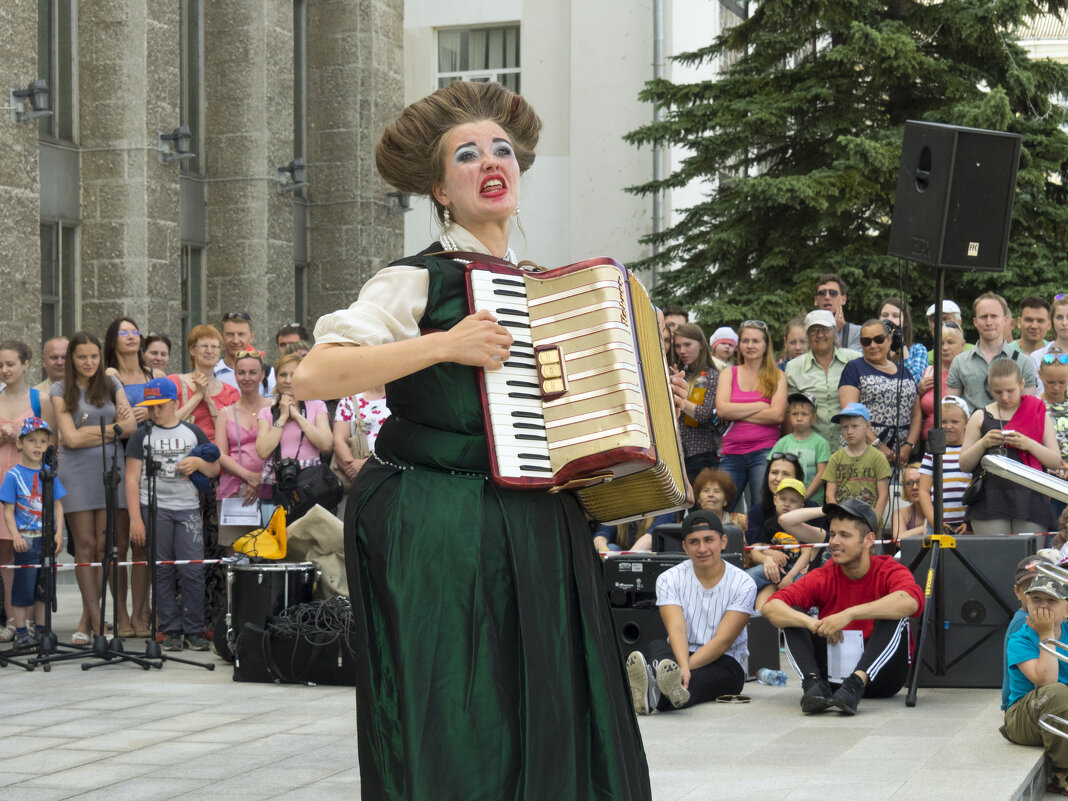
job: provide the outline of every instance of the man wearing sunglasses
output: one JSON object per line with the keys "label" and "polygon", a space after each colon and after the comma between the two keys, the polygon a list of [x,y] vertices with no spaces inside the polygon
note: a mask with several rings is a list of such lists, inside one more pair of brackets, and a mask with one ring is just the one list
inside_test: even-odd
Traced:
{"label": "man wearing sunglasses", "polygon": [[815,308],[830,311],[835,318],[835,326],[839,341],[844,348],[860,352],[861,348],[859,340],[861,326],[846,321],[843,310],[847,300],[847,287],[837,274],[825,274],[819,278],[814,300]]}
{"label": "man wearing sunglasses", "polygon": [[946,393],[963,397],[973,409],[980,409],[994,402],[987,383],[988,366],[996,359],[1009,358],[1018,362],[1025,382],[1024,394],[1035,394],[1037,383],[1037,371],[1033,360],[1023,355],[1005,339],[1005,324],[1010,315],[1008,304],[1002,296],[989,292],[977,297],[973,304],[973,322],[979,334],[979,339],[974,348],[961,353],[952,361],[946,381]]}
{"label": "man wearing sunglasses", "polygon": [[[255,337],[251,316],[246,312],[233,311],[223,314],[221,327],[224,343],[224,354],[214,369],[215,376],[224,382],[236,388],[235,362],[237,354],[252,348]],[[275,381],[273,368],[268,368],[268,372],[260,388],[260,396],[271,398],[274,394]]]}

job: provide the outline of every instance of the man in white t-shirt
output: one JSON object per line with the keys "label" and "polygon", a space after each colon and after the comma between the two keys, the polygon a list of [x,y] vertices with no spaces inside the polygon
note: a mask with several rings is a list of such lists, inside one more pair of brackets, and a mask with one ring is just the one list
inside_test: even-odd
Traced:
{"label": "man in white t-shirt", "polygon": [[698,511],[688,516],[682,525],[683,549],[689,558],[659,576],[656,583],[657,604],[669,639],[652,641],[645,652],[633,651],[627,659],[627,670],[636,714],[646,715],[657,709],[664,711],[686,707],[740,692],[746,679],[743,664],[748,658],[746,624],[755,607],[756,585],[744,571],[723,561],[720,555],[727,542],[720,519],[712,512]]}

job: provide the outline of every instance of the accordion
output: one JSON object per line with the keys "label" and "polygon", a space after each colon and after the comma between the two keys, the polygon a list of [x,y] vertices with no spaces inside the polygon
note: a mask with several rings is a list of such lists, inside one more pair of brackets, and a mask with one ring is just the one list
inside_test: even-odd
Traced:
{"label": "accordion", "polygon": [[510,354],[499,370],[481,370],[479,379],[494,482],[504,487],[575,491],[589,514],[601,522],[616,523],[683,508],[687,506],[687,487],[675,411],[654,308],[640,282],[619,263],[609,259],[594,259],[543,272],[528,272],[508,266],[474,262],[466,267],[470,311],[489,310],[515,337]]}

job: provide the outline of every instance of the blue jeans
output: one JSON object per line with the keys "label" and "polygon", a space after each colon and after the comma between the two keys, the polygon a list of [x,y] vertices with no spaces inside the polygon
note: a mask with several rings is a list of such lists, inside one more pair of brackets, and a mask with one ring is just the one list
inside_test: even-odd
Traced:
{"label": "blue jeans", "polygon": [[[25,608],[33,607],[37,599],[37,579],[39,570],[28,568],[18,568],[13,571],[15,575],[12,581],[12,606]],[[14,551],[14,563],[18,565],[39,565],[41,558],[42,537],[40,532],[36,532],[36,536],[27,536],[27,532],[21,532],[28,545],[28,550],[23,552]]]}
{"label": "blue jeans", "polygon": [[[204,566],[200,564],[187,565],[157,565],[157,612],[160,630],[167,633],[201,634],[204,629]],[[203,528],[199,509],[175,510],[158,509],[156,520],[156,539],[155,558],[159,561],[204,559]],[[148,506],[142,506],[142,518],[147,520],[149,516]],[[177,602],[180,588],[181,608]]]}
{"label": "blue jeans", "polygon": [[730,454],[721,456],[720,469],[728,473],[735,485],[737,493],[734,503],[728,511],[735,511],[745,489],[748,503],[750,509],[761,499],[768,466],[767,457],[771,449],[765,448],[745,454]]}
{"label": "blue jeans", "polygon": [[772,583],[766,577],[763,564],[757,564],[750,568],[746,569],[746,573],[755,581],[757,592]]}

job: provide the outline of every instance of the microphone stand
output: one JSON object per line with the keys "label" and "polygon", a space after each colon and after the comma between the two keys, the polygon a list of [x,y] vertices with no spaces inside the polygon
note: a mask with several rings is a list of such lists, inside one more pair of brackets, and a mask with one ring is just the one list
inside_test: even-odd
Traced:
{"label": "microphone stand", "polygon": [[54,502],[54,482],[57,475],[56,450],[55,445],[50,445],[44,454],[40,474],[42,489],[42,541],[40,571],[38,575],[39,584],[43,587],[45,606],[44,632],[37,638],[36,656],[28,660],[31,669],[41,664],[45,672],[50,672],[51,662],[69,658],[81,658],[90,647],[61,643],[52,628],[52,616],[56,608],[56,577],[57,573],[55,539],[56,526]]}
{"label": "microphone stand", "polygon": [[144,653],[145,659],[160,660],[159,668],[163,662],[172,661],[204,668],[210,671],[214,670],[216,664],[172,656],[163,652],[157,638],[157,611],[156,606],[157,596],[157,510],[158,506],[157,485],[157,476],[160,465],[154,458],[151,437],[154,424],[148,420],[144,424],[146,430],[143,444],[144,464],[148,498],[148,519],[146,523],[146,540],[150,571],[150,635]]}
{"label": "microphone stand", "polygon": [[[132,662],[146,670],[152,667],[161,668],[161,663],[152,663],[145,658],[126,653],[117,628],[118,576],[117,520],[118,514],[117,494],[119,479],[118,460],[120,456],[119,440],[123,431],[119,425],[113,425],[113,461],[109,470],[107,463],[106,425],[101,419],[100,427],[106,509],[105,546],[102,569],[103,576],[101,592],[101,604],[99,630],[93,641],[91,656],[104,661],[93,663],[82,663],[82,669],[87,670],[105,664],[114,664],[118,662]],[[109,569],[112,597],[114,638],[109,642],[105,635],[106,608],[109,579]]]}

